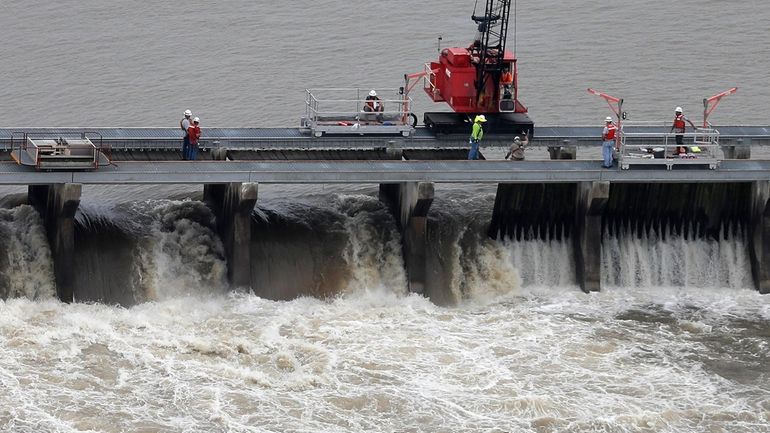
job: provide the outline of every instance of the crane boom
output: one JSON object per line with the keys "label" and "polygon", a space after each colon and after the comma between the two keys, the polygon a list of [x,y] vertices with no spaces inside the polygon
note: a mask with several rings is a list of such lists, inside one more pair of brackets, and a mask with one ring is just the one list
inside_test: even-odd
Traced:
{"label": "crane boom", "polygon": [[476,80],[475,84],[477,101],[484,95],[489,79],[493,84],[492,89],[496,94],[491,96],[496,100],[499,95],[500,79],[505,67],[504,58],[511,4],[511,0],[486,0],[485,13],[480,16],[472,15],[472,20],[478,24],[478,34],[470,49],[472,59],[478,59],[476,66]]}

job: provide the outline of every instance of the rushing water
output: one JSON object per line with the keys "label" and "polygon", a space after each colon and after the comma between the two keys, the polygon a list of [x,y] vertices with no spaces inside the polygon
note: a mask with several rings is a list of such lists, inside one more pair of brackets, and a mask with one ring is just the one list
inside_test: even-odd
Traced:
{"label": "rushing water", "polygon": [[[770,432],[770,301],[752,290],[746,234],[734,229],[715,238],[673,233],[605,231],[602,253],[604,291],[587,295],[577,290],[570,237],[490,240],[485,233],[494,200],[494,186],[438,186],[429,224],[430,298],[407,294],[400,235],[375,186],[262,186],[252,222],[252,292],[226,293],[224,252],[198,187],[86,187],[76,221],[76,281],[80,303],[65,305],[54,300],[53,264],[42,221],[15,187],[0,191],[0,355],[0,431],[5,432],[673,432]],[[302,89],[315,86],[397,87],[403,75],[435,56],[435,36],[444,35],[443,45],[466,45],[474,31],[469,18],[474,2],[456,0],[430,3],[395,1],[359,4],[334,0],[285,4],[250,1],[163,3],[130,0],[117,4],[92,0],[39,3],[5,0],[0,20],[1,124],[11,127],[64,125],[119,126],[173,125],[186,107],[202,117],[204,126],[295,125],[302,113]],[[522,95],[538,124],[591,124],[607,115],[602,101],[584,92],[590,85],[624,97],[635,118],[666,118],[677,104],[696,117],[702,98],[736,84],[741,89],[716,111],[716,122],[767,123],[770,95],[766,72],[770,55],[769,8],[763,1],[583,2],[579,6],[551,0],[518,3],[517,51],[520,58]],[[418,110],[430,107],[418,96]]]}

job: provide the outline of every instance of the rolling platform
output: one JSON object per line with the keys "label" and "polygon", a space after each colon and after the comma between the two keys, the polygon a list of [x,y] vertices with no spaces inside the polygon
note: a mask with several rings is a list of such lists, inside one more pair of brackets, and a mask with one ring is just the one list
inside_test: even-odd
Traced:
{"label": "rolling platform", "polygon": [[100,165],[107,165],[111,162],[102,151],[101,147],[97,147],[92,141],[83,134],[78,138],[71,137],[54,139],[46,138],[37,138],[30,134],[24,133],[22,138],[14,140],[14,135],[11,136],[11,158],[19,164],[24,166],[33,167],[38,170],[93,170],[98,169]]}

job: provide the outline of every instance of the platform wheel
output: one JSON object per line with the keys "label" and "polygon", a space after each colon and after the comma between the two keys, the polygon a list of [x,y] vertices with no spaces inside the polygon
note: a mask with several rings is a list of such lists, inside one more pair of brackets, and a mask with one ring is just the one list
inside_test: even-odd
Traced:
{"label": "platform wheel", "polygon": [[411,120],[410,124],[413,128],[416,127],[418,121],[417,116],[413,113],[411,113],[410,112],[409,117]]}

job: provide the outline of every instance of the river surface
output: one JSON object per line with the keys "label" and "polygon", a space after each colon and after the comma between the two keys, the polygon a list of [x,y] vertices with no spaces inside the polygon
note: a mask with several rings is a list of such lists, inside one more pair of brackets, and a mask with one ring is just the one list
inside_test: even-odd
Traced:
{"label": "river surface", "polygon": [[[428,298],[407,293],[398,228],[372,186],[262,186],[252,222],[253,289],[227,292],[223,249],[198,187],[85,187],[76,223],[77,304],[56,302],[50,249],[40,217],[25,202],[23,187],[0,191],[0,432],[511,432],[770,433],[770,299],[752,289],[746,233],[728,229],[716,239],[682,234],[605,232],[602,254],[603,292],[586,295],[577,289],[570,238],[491,240],[484,235],[496,194],[494,186],[439,185],[430,215],[433,260],[440,284]],[[399,87],[404,73],[417,71],[436,55],[437,35],[444,46],[469,44],[474,33],[471,1],[405,2],[294,1],[288,3],[240,0],[171,2],[72,0],[49,2],[3,0],[0,18],[0,124],[4,127],[59,126],[174,126],[188,107],[208,126],[297,126],[307,87]],[[667,120],[678,105],[698,120],[703,98],[737,85],[740,92],[724,100],[711,119],[716,124],[768,124],[770,117],[770,4],[761,0],[715,1],[562,2],[546,0],[517,3],[516,51],[519,57],[521,96],[537,125],[596,125],[609,113],[604,101],[584,91],[590,86],[624,98],[632,120]],[[416,111],[441,109],[416,93]]]}

